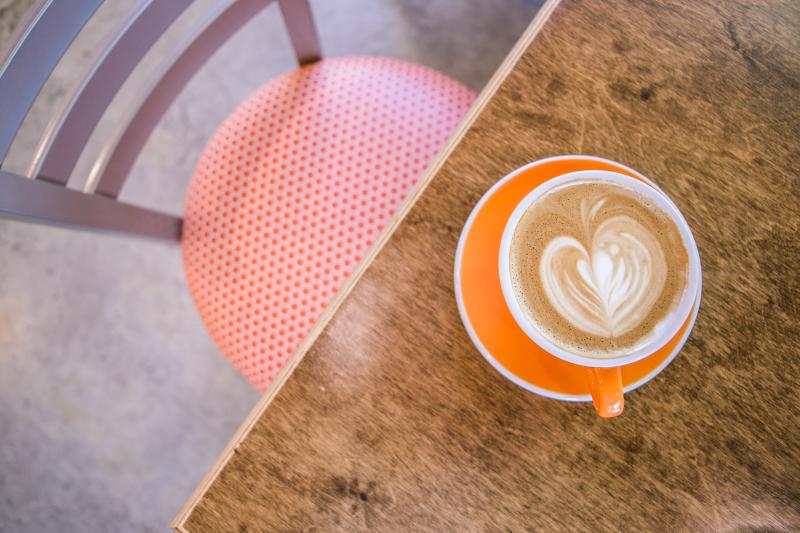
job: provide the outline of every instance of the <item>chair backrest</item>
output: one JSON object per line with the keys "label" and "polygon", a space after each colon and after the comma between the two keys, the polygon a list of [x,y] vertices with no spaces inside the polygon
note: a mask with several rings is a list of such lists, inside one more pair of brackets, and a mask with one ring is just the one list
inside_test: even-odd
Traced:
{"label": "chair backrest", "polygon": [[[208,58],[249,20],[274,0],[226,0],[190,34],[164,64],[159,75],[104,147],[80,191],[66,188],[66,184],[89,138],[114,97],[144,56],[193,0],[142,0],[97,55],[93,64],[76,83],[44,133],[25,177],[2,170],[2,164],[21,125],[38,94],[70,44],[100,5],[103,0],[39,0],[16,30],[5,51],[0,54],[0,215],[35,222],[126,233],[172,240],[180,239],[181,218],[121,202],[117,198],[140,151],[169,106]],[[278,0],[298,62],[302,65],[319,60],[320,52],[316,31],[307,0]]]}

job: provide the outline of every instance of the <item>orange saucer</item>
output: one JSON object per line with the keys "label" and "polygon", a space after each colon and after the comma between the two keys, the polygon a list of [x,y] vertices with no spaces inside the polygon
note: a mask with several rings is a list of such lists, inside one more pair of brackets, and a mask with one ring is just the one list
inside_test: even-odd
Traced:
{"label": "orange saucer", "polygon": [[[545,181],[567,173],[583,170],[607,170],[625,174],[641,180],[657,188],[651,181],[635,171],[612,161],[589,156],[561,156],[538,161],[521,168],[496,183],[480,200],[469,217],[461,234],[456,255],[454,279],[457,303],[462,320],[474,344],[490,364],[511,381],[530,391],[551,398],[569,401],[591,401],[585,367],[566,362],[550,354],[536,344],[520,329],[506,305],[500,285],[498,266],[500,243],[507,220],[518,204],[528,193]],[[653,378],[671,362],[683,346],[694,324],[700,304],[701,282],[693,309],[678,333],[660,350],[642,360],[622,367],[622,376],[625,392],[631,391]]]}

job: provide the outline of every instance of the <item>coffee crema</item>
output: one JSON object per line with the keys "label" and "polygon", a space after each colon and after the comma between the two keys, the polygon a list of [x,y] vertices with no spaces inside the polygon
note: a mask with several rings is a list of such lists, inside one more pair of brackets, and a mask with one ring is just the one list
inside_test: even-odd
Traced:
{"label": "coffee crema", "polygon": [[609,358],[631,353],[648,343],[658,333],[660,325],[679,305],[688,283],[689,258],[678,228],[671,218],[649,199],[617,183],[592,180],[566,183],[546,193],[526,209],[513,234],[510,253],[510,278],[516,298],[538,331],[555,345],[570,352],[593,358]]}

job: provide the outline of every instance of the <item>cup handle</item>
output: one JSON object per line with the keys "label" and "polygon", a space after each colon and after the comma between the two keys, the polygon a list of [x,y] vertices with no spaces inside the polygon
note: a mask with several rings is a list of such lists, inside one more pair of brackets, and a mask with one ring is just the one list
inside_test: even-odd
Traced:
{"label": "cup handle", "polygon": [[588,369],[592,402],[598,414],[604,418],[609,418],[617,416],[623,412],[624,402],[621,373],[621,367],[601,368],[592,367]]}

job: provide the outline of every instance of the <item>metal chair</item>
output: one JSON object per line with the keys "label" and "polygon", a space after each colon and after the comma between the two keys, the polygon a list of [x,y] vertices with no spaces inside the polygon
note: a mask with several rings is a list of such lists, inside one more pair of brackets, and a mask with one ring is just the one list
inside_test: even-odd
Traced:
{"label": "metal chair", "polygon": [[[65,186],[87,142],[108,106],[139,61],[193,0],[142,0],[77,83],[45,132],[25,177],[0,169],[0,216],[34,222],[181,242],[190,290],[209,332],[222,351],[257,388],[264,390],[288,359],[368,247],[471,104],[474,94],[458,83],[430,69],[391,59],[359,57],[320,61],[321,52],[307,0],[278,0],[300,68],[265,84],[225,120],[202,154],[189,188],[184,219],[117,200],[127,176],[145,142],[177,95],[206,60],[238,30],[272,0],[228,0],[206,19],[165,63],[161,74],[101,152],[80,192]],[[31,105],[63,54],[103,0],[42,0],[30,11],[0,59],[0,159],[2,163]]]}

